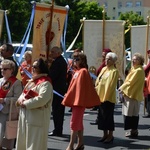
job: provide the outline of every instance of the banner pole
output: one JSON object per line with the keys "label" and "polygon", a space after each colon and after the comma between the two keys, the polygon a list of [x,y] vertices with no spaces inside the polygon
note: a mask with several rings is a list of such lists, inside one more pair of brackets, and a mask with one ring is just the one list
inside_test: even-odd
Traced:
{"label": "banner pole", "polygon": [[50,43],[49,43],[52,35],[51,34],[52,23],[53,17],[54,1],[55,0],[52,0],[52,3],[50,7],[50,21],[48,29],[49,34],[48,32],[49,36],[48,37],[48,44],[46,54],[47,61],[49,58],[49,53],[50,47]]}
{"label": "banner pole", "polygon": [[[146,36],[146,54],[145,52],[146,64],[147,62],[147,54],[148,48],[149,34],[149,20],[150,18],[149,17],[150,11],[148,11],[147,21],[147,25]],[[146,98],[144,101],[144,114],[145,116],[145,111],[146,107],[145,109],[146,105]]]}
{"label": "banner pole", "polygon": [[105,8],[104,7],[106,6],[103,6],[103,12],[102,10],[103,15],[103,19],[102,30],[103,28],[102,35],[103,35],[102,40],[102,51],[105,47]]}

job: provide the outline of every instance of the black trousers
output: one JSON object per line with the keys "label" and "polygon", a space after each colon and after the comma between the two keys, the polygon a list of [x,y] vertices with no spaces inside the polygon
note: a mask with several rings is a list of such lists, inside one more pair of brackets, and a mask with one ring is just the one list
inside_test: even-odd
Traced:
{"label": "black trousers", "polygon": [[61,103],[63,99],[60,97],[54,94],[54,96],[52,106],[53,117],[54,127],[54,132],[57,134],[62,134],[63,130],[63,123],[64,119],[65,105],[64,107]]}
{"label": "black trousers", "polygon": [[107,130],[114,131],[114,110],[115,104],[108,101],[105,102],[100,104],[102,105],[99,106],[98,115],[98,129],[103,130]]}
{"label": "black trousers", "polygon": [[124,116],[124,130],[133,129],[133,130],[137,130],[139,121],[139,116],[131,116],[133,117],[128,116]]}

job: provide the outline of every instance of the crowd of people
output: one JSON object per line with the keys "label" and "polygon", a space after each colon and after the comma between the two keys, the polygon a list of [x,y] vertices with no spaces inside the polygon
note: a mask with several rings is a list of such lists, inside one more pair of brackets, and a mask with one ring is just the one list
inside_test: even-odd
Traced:
{"label": "crowd of people", "polygon": [[[138,53],[134,53],[132,60],[132,66],[122,85],[117,88],[117,84],[119,76],[119,72],[116,67],[117,55],[109,49],[103,49],[103,61],[97,71],[97,79],[93,84],[93,82],[88,69],[87,57],[84,53],[78,50],[73,55],[71,63],[67,63],[62,54],[62,49],[56,46],[50,50],[51,64],[41,58],[32,61],[32,52],[25,52],[25,60],[19,67],[12,56],[14,51],[12,44],[3,44],[0,48],[1,57],[3,58],[0,64],[1,75],[0,82],[0,150],[6,149],[9,150],[16,148],[16,150],[47,150],[47,136],[63,136],[63,128],[65,109],[66,106],[71,108],[70,129],[70,141],[66,150],[84,150],[84,135],[83,116],[86,108],[94,108],[98,109],[98,113],[97,118],[93,124],[97,124],[98,129],[103,131],[102,138],[98,139],[98,142],[102,142],[108,144],[113,142],[114,138],[113,133],[115,129],[114,114],[114,110],[116,102],[116,89],[118,88],[119,94],[122,99],[122,112],[124,119],[124,130],[130,130],[124,134],[127,137],[137,137],[138,133],[139,113],[141,101],[145,98],[147,114],[146,117],[150,117],[150,62],[144,67],[144,59],[142,55]],[[10,114],[9,110],[11,101],[14,104],[12,105],[13,111],[13,120],[18,120],[18,127],[16,139],[8,140],[5,136],[6,121],[8,120]],[[54,130],[49,133],[49,128],[51,113],[53,117]],[[17,77],[18,70],[21,75],[21,82]],[[150,59],[150,51],[147,52]],[[77,138],[77,143],[74,148],[74,145]],[[31,77],[28,75],[31,73]]]}

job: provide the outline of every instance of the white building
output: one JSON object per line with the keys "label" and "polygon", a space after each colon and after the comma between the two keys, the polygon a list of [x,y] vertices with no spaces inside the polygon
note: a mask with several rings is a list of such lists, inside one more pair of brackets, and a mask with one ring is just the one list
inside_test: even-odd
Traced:
{"label": "white building", "polygon": [[[143,17],[145,22],[147,21],[148,12],[150,11],[150,0],[97,0],[97,1],[101,7],[103,4],[105,7],[105,11],[107,12],[107,16],[111,18],[110,19],[114,20],[118,19],[118,18],[121,12],[122,13],[123,13],[131,11],[140,15]],[[150,14],[149,15],[150,17]]]}

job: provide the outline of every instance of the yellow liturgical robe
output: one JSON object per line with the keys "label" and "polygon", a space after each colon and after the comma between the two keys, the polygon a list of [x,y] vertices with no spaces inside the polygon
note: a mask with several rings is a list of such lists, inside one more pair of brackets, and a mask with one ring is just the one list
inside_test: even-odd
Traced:
{"label": "yellow liturgical robe", "polygon": [[116,87],[119,74],[118,70],[113,66],[107,67],[108,66],[104,67],[97,78],[95,85],[96,90],[98,95],[99,95],[100,101],[103,102],[108,101],[112,103],[116,103]]}
{"label": "yellow liturgical robe", "polygon": [[119,88],[124,94],[130,98],[140,101],[142,101],[144,97],[143,96],[143,92],[145,76],[144,70],[142,66],[140,65],[139,65],[135,67],[132,67],[124,82],[120,88]]}

